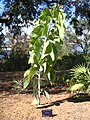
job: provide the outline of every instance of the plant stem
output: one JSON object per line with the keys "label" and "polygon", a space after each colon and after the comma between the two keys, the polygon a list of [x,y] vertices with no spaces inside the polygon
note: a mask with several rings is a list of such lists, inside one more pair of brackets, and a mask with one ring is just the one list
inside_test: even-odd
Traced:
{"label": "plant stem", "polygon": [[39,101],[38,105],[40,105],[40,73],[38,73],[38,103]]}

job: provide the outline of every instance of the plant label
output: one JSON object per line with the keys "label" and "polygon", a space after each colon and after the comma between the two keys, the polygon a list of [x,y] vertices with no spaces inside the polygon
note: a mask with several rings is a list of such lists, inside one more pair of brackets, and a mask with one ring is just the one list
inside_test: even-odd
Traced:
{"label": "plant label", "polygon": [[51,117],[52,115],[52,109],[48,109],[46,110],[42,110],[42,117]]}

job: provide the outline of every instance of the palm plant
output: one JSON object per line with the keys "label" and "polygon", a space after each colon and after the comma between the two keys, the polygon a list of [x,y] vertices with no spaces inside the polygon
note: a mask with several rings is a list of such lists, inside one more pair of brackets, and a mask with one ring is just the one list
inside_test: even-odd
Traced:
{"label": "palm plant", "polygon": [[77,90],[81,90],[83,88],[86,92],[90,93],[90,69],[88,63],[87,65],[83,64],[84,65],[78,65],[74,67],[71,71],[71,76],[72,74],[71,81],[71,86],[70,90],[73,92]]}

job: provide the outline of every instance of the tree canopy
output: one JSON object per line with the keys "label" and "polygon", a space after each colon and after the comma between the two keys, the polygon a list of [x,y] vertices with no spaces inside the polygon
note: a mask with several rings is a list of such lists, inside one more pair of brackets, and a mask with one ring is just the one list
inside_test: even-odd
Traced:
{"label": "tree canopy", "polygon": [[[61,6],[63,5],[63,8],[66,14],[66,21],[70,22],[70,26],[72,26],[75,32],[75,35],[78,36],[86,35],[85,32],[86,31],[90,31],[90,26],[89,28],[90,22],[90,1],[88,0],[37,0],[39,1],[33,0],[25,0],[27,1],[21,0],[5,0],[3,1],[4,7],[4,11],[3,11],[1,16],[0,17],[0,23],[5,23],[6,27],[7,25],[9,30],[13,36],[15,36],[19,34],[20,36],[21,32],[21,28],[23,27],[27,27],[31,25],[32,23],[33,25],[32,20],[37,19],[44,7],[45,9],[46,5],[47,7],[51,8],[52,5],[56,5],[57,4]],[[87,41],[89,41],[89,37],[85,37],[87,38]],[[80,42],[79,46],[81,44]],[[83,21],[85,22],[80,22]]]}
{"label": "tree canopy", "polygon": [[[14,23],[21,24],[25,22],[26,23],[30,22],[29,21],[29,20],[33,20],[34,19],[39,15],[40,15],[40,14],[42,10],[45,6],[51,7],[51,6],[56,4],[57,2],[59,5],[63,5],[64,7],[64,9],[67,14],[67,18],[72,17],[72,18],[74,17],[78,17],[78,16],[83,18],[87,18],[90,23],[90,5],[89,7],[90,1],[88,0],[77,0],[79,1],[75,0],[37,0],[39,1],[33,0],[26,0],[28,1],[21,0],[15,1],[17,0],[4,0],[4,10],[2,16],[4,16],[9,15],[11,19],[10,18],[10,23],[6,23],[9,24],[13,22]],[[74,9],[76,10],[73,10]]]}

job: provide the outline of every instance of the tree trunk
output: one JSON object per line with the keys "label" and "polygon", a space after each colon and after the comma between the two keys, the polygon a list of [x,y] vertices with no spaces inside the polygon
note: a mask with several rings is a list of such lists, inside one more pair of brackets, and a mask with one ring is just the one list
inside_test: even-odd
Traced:
{"label": "tree trunk", "polygon": [[40,73],[38,73],[38,103],[39,101],[38,105],[40,105]]}

